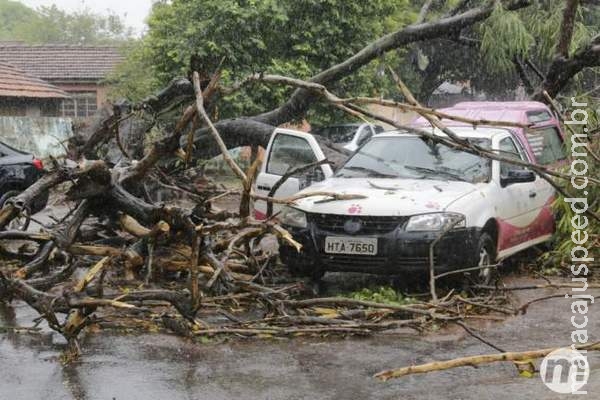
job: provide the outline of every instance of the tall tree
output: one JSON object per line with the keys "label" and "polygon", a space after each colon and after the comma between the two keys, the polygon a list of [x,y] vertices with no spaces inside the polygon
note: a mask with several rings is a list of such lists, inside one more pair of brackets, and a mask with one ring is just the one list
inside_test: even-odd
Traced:
{"label": "tall tree", "polygon": [[[349,57],[366,45],[394,27],[405,26],[413,20],[418,8],[412,6],[408,0],[361,0],[357,1],[335,0],[175,0],[171,2],[156,2],[148,20],[149,32],[132,52],[129,62],[121,68],[117,77],[124,82],[140,79],[140,86],[146,89],[156,85],[165,85],[174,75],[188,75],[191,68],[207,76],[218,67],[222,70],[222,83],[228,84],[251,73],[265,71],[305,78],[309,77]],[[286,89],[255,86],[251,92],[235,94],[233,98],[228,98],[219,107],[219,116],[251,115],[279,105],[291,93]],[[379,76],[380,66],[377,62],[338,83],[338,89],[359,94],[381,94],[389,88],[388,82]],[[129,91],[133,98],[138,98],[148,93]],[[151,85],[146,85],[149,75],[154,80]],[[118,94],[126,94],[123,89]],[[141,69],[145,74],[138,74]]]}
{"label": "tall tree", "polygon": [[104,15],[95,13],[88,9],[84,9],[79,11],[69,12],[60,9],[55,5],[48,7],[40,7],[34,10],[18,2],[7,0],[0,0],[0,40],[22,41],[35,44],[50,43],[91,44],[111,44],[123,42],[132,38],[132,29],[127,27],[120,16],[111,11]]}

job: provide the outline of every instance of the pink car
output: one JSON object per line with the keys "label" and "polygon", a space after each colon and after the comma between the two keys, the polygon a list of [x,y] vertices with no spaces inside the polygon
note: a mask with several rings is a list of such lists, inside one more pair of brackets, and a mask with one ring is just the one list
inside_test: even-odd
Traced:
{"label": "pink car", "polygon": [[[525,150],[531,160],[540,165],[548,165],[559,164],[567,158],[564,148],[564,136],[558,120],[546,105],[540,102],[528,101],[513,102],[461,102],[452,107],[437,110],[447,114],[478,120],[508,121],[532,125],[527,129],[512,127],[507,127]],[[412,124],[416,126],[430,126],[427,120],[419,116]],[[446,126],[464,126],[468,124],[450,120],[442,120]]]}
{"label": "pink car", "polygon": [[[461,102],[452,107],[437,110],[450,115],[469,118],[474,120],[507,121],[525,124],[530,124],[530,128],[506,127],[514,140],[518,142],[517,146],[526,153],[521,155],[522,159],[539,165],[551,167],[563,164],[567,158],[564,141],[564,135],[561,129],[559,121],[545,104],[532,101],[518,101],[513,102]],[[543,205],[540,212],[534,219],[524,226],[517,226],[501,219],[497,219],[497,249],[499,253],[506,249],[522,243],[526,243],[534,238],[554,231],[554,218],[551,206],[555,198],[554,194],[548,198],[540,199],[530,198],[531,201],[542,201]],[[413,121],[412,125],[420,127],[430,127],[429,122],[420,116]],[[465,123],[451,120],[443,120],[444,124],[449,127],[466,126],[471,126]],[[536,180],[541,186],[543,180],[537,176]]]}

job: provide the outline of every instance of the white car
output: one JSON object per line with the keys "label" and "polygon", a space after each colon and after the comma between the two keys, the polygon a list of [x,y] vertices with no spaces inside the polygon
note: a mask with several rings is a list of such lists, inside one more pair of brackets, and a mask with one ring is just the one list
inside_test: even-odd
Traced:
{"label": "white car", "polygon": [[357,150],[361,145],[365,143],[373,136],[384,131],[383,127],[372,124],[364,123],[362,124],[347,124],[333,125],[313,128],[310,133],[316,135],[324,137],[341,146],[348,151],[353,152]]}
{"label": "white car", "polygon": [[[362,199],[329,201],[324,197],[310,197],[297,200],[294,205],[275,210],[281,223],[303,247],[300,253],[282,243],[279,254],[293,273],[319,278],[325,271],[349,271],[391,274],[407,271],[428,271],[430,263],[429,253],[432,242],[446,231],[434,248],[435,273],[481,265],[491,265],[522,250],[549,240],[554,232],[554,219],[551,207],[555,194],[551,185],[530,171],[509,164],[487,159],[432,142],[413,134],[398,132],[386,132],[375,136],[365,144],[335,173],[326,163],[311,173],[289,178],[274,195],[281,199],[297,193],[325,192],[362,195]],[[256,182],[256,192],[266,195],[283,174],[293,168],[323,159],[324,155],[313,136],[307,133],[276,129],[267,148],[266,160]],[[505,155],[531,161],[523,145],[507,128],[455,127],[454,131],[460,136]],[[255,203],[256,218],[265,218],[266,203],[259,201]],[[492,271],[488,268],[476,273],[481,283],[488,281]]]}

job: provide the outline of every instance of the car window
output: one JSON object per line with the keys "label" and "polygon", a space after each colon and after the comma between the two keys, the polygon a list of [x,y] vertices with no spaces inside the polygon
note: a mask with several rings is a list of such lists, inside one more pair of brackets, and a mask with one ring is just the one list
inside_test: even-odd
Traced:
{"label": "car window", "polygon": [[[418,137],[400,135],[396,137],[378,137],[368,142],[356,152],[338,172],[336,176],[344,178],[375,177],[452,180],[461,180],[476,183],[489,181],[490,175],[490,160],[437,143],[433,143]],[[482,147],[490,149],[490,143],[489,139],[470,138],[469,141]]]}
{"label": "car window", "polygon": [[384,132],[384,128],[378,125],[374,125],[375,133],[379,133]]}
{"label": "car window", "polygon": [[552,117],[551,115],[548,111],[544,110],[537,110],[535,111],[531,111],[526,113],[529,122],[534,124],[546,121],[549,121]]}
{"label": "car window", "polygon": [[527,138],[538,163],[542,165],[546,165],[554,163],[558,161],[566,159],[566,155],[563,143],[557,128],[551,126],[546,128],[535,129],[527,132]]}
{"label": "car window", "polygon": [[[515,159],[520,160],[524,160],[523,154],[518,150],[516,145],[511,137],[507,137],[499,141],[499,147],[500,155],[507,158]],[[500,176],[506,176],[509,170],[521,169],[523,168],[516,165],[504,162],[500,162]]]}
{"label": "car window", "polygon": [[291,169],[315,162],[316,157],[307,140],[299,137],[285,134],[278,134],[273,142],[269,159],[267,166],[267,173],[278,175],[283,175]]}
{"label": "car window", "polygon": [[356,131],[359,126],[353,125],[340,125],[336,126],[330,126],[314,128],[310,133],[328,138],[330,140],[334,143],[339,144],[346,144],[351,142],[354,137]]}

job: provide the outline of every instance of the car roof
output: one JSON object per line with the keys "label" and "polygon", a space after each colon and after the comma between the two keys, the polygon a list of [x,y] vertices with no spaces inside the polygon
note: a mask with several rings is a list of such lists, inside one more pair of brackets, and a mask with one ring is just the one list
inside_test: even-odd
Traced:
{"label": "car roof", "polygon": [[[503,102],[485,101],[479,102],[460,102],[450,107],[437,109],[439,111],[447,114],[478,120],[485,120],[508,121],[527,123],[527,119],[526,114],[533,112],[546,112],[550,118],[551,114],[546,105],[542,103],[533,101],[509,101]],[[430,125],[428,121],[422,117],[418,117],[411,124],[418,126],[425,126]],[[448,120],[444,119],[444,123],[450,125],[465,125],[464,122]]]}
{"label": "car roof", "polygon": [[514,109],[524,111],[528,111],[541,109],[545,109],[546,105],[540,102],[534,101],[476,101],[472,102],[466,101],[457,103],[452,107],[448,108],[471,108],[469,109],[478,108],[495,109],[499,110],[506,109]]}
{"label": "car roof", "polygon": [[[468,138],[483,138],[492,139],[494,136],[502,134],[510,133],[510,130],[505,128],[487,127],[479,127],[475,128],[471,126],[457,126],[455,127],[451,127],[452,132],[456,133],[456,136]],[[394,130],[392,131],[386,131],[375,135],[374,137],[396,137],[399,135],[418,137],[418,134],[401,130]],[[437,128],[419,128],[438,136],[448,136]]]}

